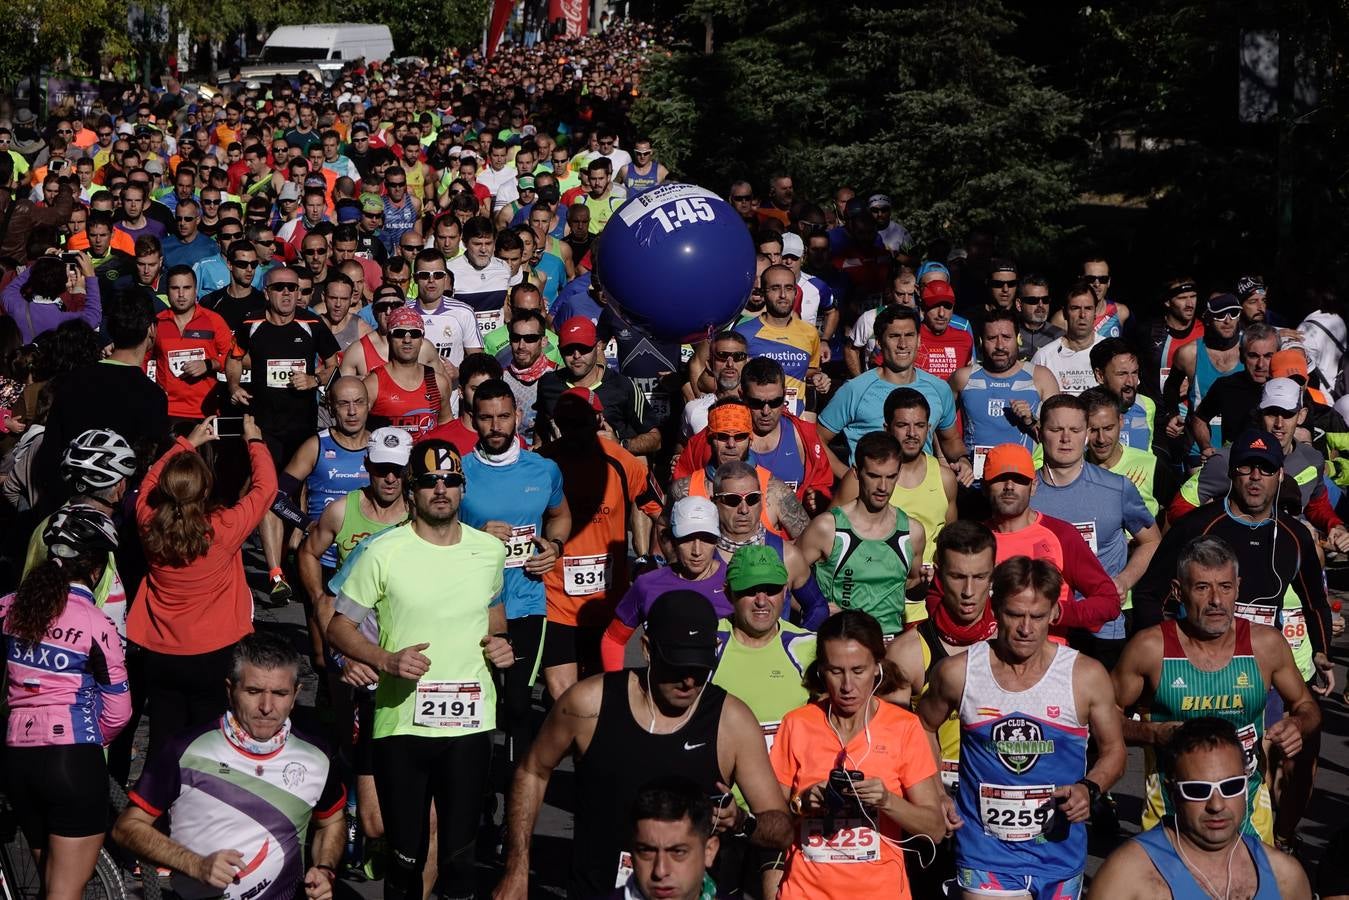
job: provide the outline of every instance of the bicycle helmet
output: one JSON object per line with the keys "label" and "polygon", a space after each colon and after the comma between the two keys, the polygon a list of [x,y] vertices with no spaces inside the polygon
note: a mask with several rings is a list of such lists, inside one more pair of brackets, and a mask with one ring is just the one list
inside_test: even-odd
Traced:
{"label": "bicycle helmet", "polygon": [[82,555],[111,552],[118,547],[118,538],[116,528],[109,516],[94,507],[78,504],[67,504],[51,516],[43,532],[43,541],[47,546],[48,558],[71,559]]}
{"label": "bicycle helmet", "polygon": [[91,429],[83,432],[69,444],[62,456],[61,465],[61,476],[71,484],[76,493],[86,493],[114,486],[120,481],[132,475],[136,470],[135,454],[125,439],[115,432],[107,429]]}

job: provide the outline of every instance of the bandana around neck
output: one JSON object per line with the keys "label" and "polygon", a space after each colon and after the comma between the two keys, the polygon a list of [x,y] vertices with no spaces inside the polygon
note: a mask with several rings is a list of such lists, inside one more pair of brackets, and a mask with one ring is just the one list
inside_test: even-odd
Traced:
{"label": "bandana around neck", "polygon": [[939,597],[928,601],[928,611],[941,640],[950,645],[964,647],[992,638],[996,632],[996,624],[990,603],[986,603],[982,616],[972,623],[966,625],[955,622]]}
{"label": "bandana around neck", "polygon": [[230,743],[240,750],[255,756],[270,756],[283,748],[291,729],[291,722],[289,717],[283,724],[280,730],[270,739],[263,741],[254,739],[228,709],[221,717],[221,729]]}

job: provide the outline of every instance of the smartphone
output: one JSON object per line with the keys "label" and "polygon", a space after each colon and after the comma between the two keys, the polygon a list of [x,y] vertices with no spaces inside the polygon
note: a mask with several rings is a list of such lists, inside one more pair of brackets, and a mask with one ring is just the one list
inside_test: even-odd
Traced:
{"label": "smartphone", "polygon": [[218,438],[241,438],[243,434],[243,417],[217,417],[214,422],[213,431]]}
{"label": "smartphone", "polygon": [[58,158],[50,161],[48,165],[49,172],[53,174],[60,174],[65,171],[69,165],[68,159]]}
{"label": "smartphone", "polygon": [[66,265],[72,267],[78,267],[80,259],[78,253],[68,252],[64,252],[60,254],[61,261]]}
{"label": "smartphone", "polygon": [[708,797],[714,808],[721,808],[726,806],[732,798],[732,793],[718,793],[716,794],[709,794]]}

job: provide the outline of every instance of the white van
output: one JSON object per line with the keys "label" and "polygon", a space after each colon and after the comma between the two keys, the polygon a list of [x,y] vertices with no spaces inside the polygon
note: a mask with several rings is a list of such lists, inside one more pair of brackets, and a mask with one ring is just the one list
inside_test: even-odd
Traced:
{"label": "white van", "polygon": [[[368,62],[389,59],[393,53],[393,42],[389,28],[384,25],[349,23],[331,23],[285,26],[277,27],[267,39],[258,58],[240,69],[244,80],[267,80],[276,75],[295,75],[305,70],[321,72],[324,83],[331,83],[344,64],[361,58]],[[217,73],[217,81],[228,81],[228,72]]]}

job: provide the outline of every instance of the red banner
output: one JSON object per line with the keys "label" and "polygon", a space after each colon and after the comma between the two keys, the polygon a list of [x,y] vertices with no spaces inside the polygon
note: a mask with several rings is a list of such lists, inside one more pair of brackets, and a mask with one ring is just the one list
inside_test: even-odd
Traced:
{"label": "red banner", "polygon": [[566,20],[566,36],[580,36],[588,33],[589,0],[555,0],[555,7]]}
{"label": "red banner", "polygon": [[485,53],[489,57],[494,54],[499,45],[506,26],[512,13],[517,0],[493,0],[493,7],[488,29]]}

